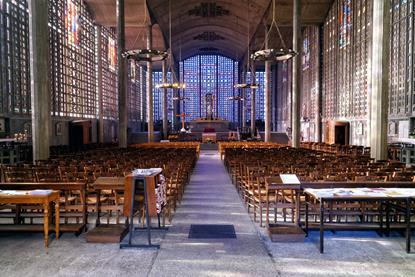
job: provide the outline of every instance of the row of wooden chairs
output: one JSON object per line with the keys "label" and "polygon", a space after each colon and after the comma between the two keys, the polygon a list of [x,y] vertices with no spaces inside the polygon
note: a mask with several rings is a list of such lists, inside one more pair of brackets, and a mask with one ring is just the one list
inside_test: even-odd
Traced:
{"label": "row of wooden chairs", "polygon": [[[264,148],[256,148],[252,143],[249,148],[243,147],[233,147],[225,149],[225,164],[234,183],[249,210],[253,212],[254,220],[258,219],[262,226],[264,210],[274,209],[274,221],[278,216],[285,220],[293,221],[295,217],[294,213],[298,201],[304,202],[304,195],[296,201],[296,195],[293,190],[269,190],[269,181],[283,173],[296,174],[302,182],[321,182],[329,184],[336,182],[367,182],[371,181],[384,182],[402,182],[414,180],[415,172],[413,168],[408,168],[404,164],[392,161],[383,161],[375,162],[367,155],[356,156],[355,153],[342,154],[306,149],[296,149],[285,146],[279,146]],[[362,206],[356,207],[351,204],[345,205],[338,205],[344,211],[349,209],[349,215],[337,218],[337,220],[355,220],[355,215],[361,215]],[[269,222],[269,212],[266,212],[266,221]]]}
{"label": "row of wooden chairs", "polygon": [[[38,161],[35,165],[29,164],[22,164],[15,166],[2,166],[2,173],[3,182],[14,183],[52,182],[56,183],[77,182],[86,184],[86,204],[89,212],[95,212],[97,199],[95,194],[94,183],[99,177],[123,177],[129,174],[136,168],[150,168],[161,167],[167,183],[167,200],[166,213],[170,219],[178,204],[182,198],[185,186],[188,182],[197,158],[197,148],[189,145],[178,147],[160,147],[155,145],[142,147],[138,146],[125,149],[110,148],[106,149],[96,149],[53,157],[46,161]],[[101,193],[101,209],[107,214],[107,223],[114,219],[118,223],[123,213],[123,191],[109,190]],[[80,203],[80,194],[74,191],[61,196],[66,204]]]}

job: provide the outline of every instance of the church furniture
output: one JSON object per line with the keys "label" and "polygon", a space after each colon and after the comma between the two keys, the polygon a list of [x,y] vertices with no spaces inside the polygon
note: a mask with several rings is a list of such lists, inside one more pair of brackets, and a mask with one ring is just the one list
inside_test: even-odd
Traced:
{"label": "church furniture", "polygon": [[116,211],[116,223],[119,223],[120,216],[123,210],[122,202],[120,204],[121,197],[118,195],[122,195],[124,193],[124,189],[125,177],[98,177],[94,183],[93,182],[93,187],[96,193],[96,211],[97,215],[96,222],[96,226],[100,225],[101,212],[102,208],[101,193],[103,191],[113,191],[116,196],[114,205],[108,205],[104,208],[108,213],[111,211]]}
{"label": "church furniture", "polygon": [[[314,198],[319,202],[320,216],[320,226],[319,230],[320,234],[319,247],[320,253],[324,253],[324,230],[330,223],[325,223],[326,217],[326,213],[330,213],[334,202],[356,202],[373,203],[379,208],[379,223],[376,224],[382,233],[383,229],[383,217],[384,219],[383,209],[384,205],[390,210],[391,203],[396,210],[403,212],[404,218],[404,225],[406,241],[406,252],[410,253],[411,227],[410,219],[413,214],[411,204],[415,198],[415,189],[399,188],[361,188],[359,189],[337,188],[335,189],[307,189],[304,191],[306,196],[305,228],[308,233],[308,208],[309,198]],[[388,209],[385,219],[388,230],[390,226],[390,217]]]}
{"label": "church furniture", "polygon": [[[343,152],[333,152],[301,148],[297,149],[280,145],[265,145],[259,142],[246,144],[238,142],[232,143],[227,142],[219,144],[225,149],[224,163],[230,175],[232,182],[240,193],[242,199],[249,208],[253,207],[254,202],[257,206],[252,214],[255,220],[259,211],[259,201],[252,198],[253,190],[249,191],[249,175],[248,168],[257,167],[264,168],[259,180],[277,176],[282,173],[289,173],[296,174],[301,181],[301,190],[308,188],[353,187],[415,187],[413,180],[415,174],[413,169],[407,167],[402,163],[394,161],[383,161],[375,162],[368,156],[364,154],[360,156],[348,148],[339,148]],[[335,205],[340,211],[348,211],[347,213],[339,214],[332,213],[330,217],[339,222],[350,222],[361,218],[372,221],[378,220],[378,212],[375,206],[361,203],[339,203]],[[282,216],[284,220],[293,221],[296,216],[291,207],[296,203],[294,199],[289,199],[291,194],[287,193],[278,202],[286,201],[283,203],[277,203],[277,205],[286,205],[285,209],[279,208],[277,214],[267,213],[268,221],[273,216]],[[316,223],[319,219],[319,214],[316,207],[317,203],[313,203],[310,213]],[[276,200],[271,197],[270,202],[262,205],[272,210]],[[304,195],[301,193],[300,204],[300,211],[304,216]],[[256,181],[255,186],[263,186],[263,182]],[[362,148],[352,147],[362,153]],[[395,221],[399,222],[401,218],[397,217]],[[257,193],[256,198],[263,196]],[[261,191],[258,188],[255,192]],[[282,195],[279,191],[278,196]],[[364,212],[360,211],[364,208]]]}
{"label": "church furniture", "polygon": [[[60,221],[60,232],[69,232],[79,234],[87,229],[87,224],[86,187],[86,183],[77,182],[36,182],[34,183],[0,183],[0,190],[52,190],[60,192],[59,203],[60,209],[59,213]],[[35,205],[35,207],[30,206],[26,207],[22,206],[21,209],[25,208],[23,212],[19,210],[7,210],[2,213],[2,217],[16,219],[16,212],[20,213],[18,220],[13,220],[15,224],[0,225],[5,229],[11,229],[15,228],[19,230],[37,230],[38,228],[33,221],[34,218],[40,218],[44,216]],[[29,219],[29,225],[25,220]]]}
{"label": "church furniture", "polygon": [[[124,215],[129,217],[129,232],[128,243],[120,244],[120,248],[128,248],[132,247],[143,248],[158,248],[161,246],[159,245],[152,244],[151,239],[151,217],[158,216],[159,224],[160,229],[160,215],[163,210],[164,203],[162,203],[164,197],[161,194],[166,192],[159,192],[159,190],[164,190],[163,187],[164,178],[162,175],[162,170],[154,170],[154,172],[134,172],[125,178],[125,188]],[[140,201],[145,213],[146,227],[148,244],[133,244],[132,239],[134,228],[134,217]],[[144,198],[139,196],[144,195]]]}
{"label": "church furniture", "polygon": [[[62,229],[70,225],[74,228],[87,221],[82,221],[82,206],[85,199],[87,211],[95,212],[97,208],[97,198],[94,183],[99,177],[124,177],[136,168],[145,168],[158,167],[163,168],[166,180],[168,199],[165,211],[170,221],[177,206],[181,199],[186,185],[189,181],[190,175],[195,165],[200,150],[199,143],[189,142],[176,142],[172,143],[154,143],[130,147],[126,149],[97,147],[86,148],[82,151],[73,153],[64,147],[60,155],[55,155],[48,160],[37,161],[33,164],[22,164],[11,166],[2,166],[2,175],[8,175],[7,181],[31,183],[39,183],[40,188],[48,188],[47,185],[72,182],[83,184],[85,190],[82,194],[77,190],[73,190],[62,187],[61,192],[61,219],[63,224]],[[123,194],[117,190],[108,190],[102,189],[100,195],[101,209],[106,211],[106,218],[107,222],[113,221],[118,222],[123,217],[119,207],[123,205]],[[69,217],[70,212],[63,212],[62,207],[68,205],[77,206],[76,211],[70,211],[74,217]],[[36,210],[27,210],[27,220],[36,221]]]}
{"label": "church furniture", "polygon": [[[11,205],[9,204],[22,205],[40,205],[43,209],[43,222],[44,242],[45,248],[48,248],[49,240],[49,219],[51,215],[50,208],[52,203],[54,203],[55,209],[55,231],[56,239],[60,238],[59,237],[59,191],[47,190],[34,190],[30,191],[18,190],[2,190],[0,193],[0,204],[4,204]],[[9,226],[5,226],[4,230],[10,231],[14,228],[6,228]],[[0,228],[4,227],[0,225]]]}
{"label": "church furniture", "polygon": [[216,132],[203,132],[202,135],[202,143],[216,143],[217,139],[217,137]]}
{"label": "church furniture", "polygon": [[[269,212],[270,208],[274,208],[275,212],[279,208],[283,210],[284,221],[286,221],[286,209],[291,210],[292,217],[291,221],[297,225],[301,224],[300,223],[300,216],[301,202],[300,204],[301,184],[283,184],[281,179],[278,175],[274,177],[269,177],[265,178],[266,190],[265,192],[266,196],[265,202],[266,212],[266,225],[269,226]],[[274,214],[274,223],[277,223],[277,218]]]}
{"label": "church furniture", "polygon": [[[112,243],[118,243],[123,239],[127,232],[127,224],[119,224],[123,209],[122,197],[124,190],[125,177],[98,177],[93,184],[96,200],[96,220],[95,228],[89,231],[86,235],[86,241],[89,242]],[[115,200],[102,206],[102,198],[101,196],[103,191],[109,191],[115,193]],[[101,224],[101,213],[104,209],[107,214],[107,224]],[[109,219],[113,211],[115,214],[115,224],[109,224]]]}

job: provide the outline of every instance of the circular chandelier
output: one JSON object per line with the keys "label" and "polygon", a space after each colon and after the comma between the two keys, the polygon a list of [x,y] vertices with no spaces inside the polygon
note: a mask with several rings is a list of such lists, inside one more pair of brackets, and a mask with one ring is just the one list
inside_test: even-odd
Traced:
{"label": "circular chandelier", "polygon": [[257,89],[259,88],[259,84],[255,84],[241,83],[242,84],[238,84],[234,85],[235,88],[240,89]]}
{"label": "circular chandelier", "polygon": [[166,59],[168,55],[166,51],[157,50],[151,49],[137,49],[135,50],[131,50],[125,51],[122,55],[122,57],[128,59],[132,59],[139,62],[141,61],[148,62],[153,62],[162,61]]}
{"label": "circular chandelier", "polygon": [[260,50],[251,55],[251,58],[256,61],[283,61],[288,60],[292,58],[297,55],[297,53],[291,49],[266,49],[264,50]]}
{"label": "circular chandelier", "polygon": [[241,96],[232,96],[234,97],[229,97],[228,100],[237,101],[245,101],[245,98]]}
{"label": "circular chandelier", "polygon": [[185,89],[186,87],[187,86],[183,83],[184,84],[178,83],[163,83],[156,85],[156,88],[161,89]]}
{"label": "circular chandelier", "polygon": [[156,85],[156,88],[161,89],[179,89],[183,90],[186,88],[186,84],[184,83],[177,82],[178,81],[176,77],[175,72],[172,68],[174,63],[172,47],[172,27],[171,4],[171,0],[169,0],[169,47],[170,45],[168,56],[169,57],[168,61],[168,65],[173,75],[173,81],[175,80],[177,81],[175,83],[171,82],[164,82],[160,84]]}
{"label": "circular chandelier", "polygon": [[265,35],[265,39],[263,47],[268,44],[268,39],[274,26],[279,38],[283,48],[277,49],[263,49],[256,52],[250,56],[255,61],[285,61],[295,57],[298,53],[287,47],[281,33],[276,21],[275,10],[276,10],[275,5],[275,0],[272,0],[273,9],[272,12],[272,21],[270,27]]}

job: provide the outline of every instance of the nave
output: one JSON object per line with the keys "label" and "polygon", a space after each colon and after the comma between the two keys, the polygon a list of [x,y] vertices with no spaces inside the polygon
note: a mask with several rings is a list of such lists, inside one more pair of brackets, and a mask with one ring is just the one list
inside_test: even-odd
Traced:
{"label": "nave", "polygon": [[[326,233],[326,251],[323,256],[317,252],[318,232],[312,231],[304,242],[271,242],[265,228],[259,226],[259,221],[255,222],[252,212],[248,213],[244,202],[233,185],[218,152],[214,150],[201,150],[197,162],[183,196],[167,232],[157,231],[152,232],[153,243],[161,243],[161,250],[149,249],[119,249],[119,243],[100,244],[85,243],[85,232],[78,237],[66,232],[56,242],[51,235],[51,242],[47,252],[42,244],[42,234],[18,233],[0,233],[0,265],[3,276],[127,276],[300,276],[410,276],[415,268],[415,264],[405,252],[402,237],[395,233],[390,237],[380,237],[374,232],[362,231]],[[188,239],[191,224],[226,224],[235,226],[236,239]],[[145,233],[135,232],[134,241],[145,242]]]}

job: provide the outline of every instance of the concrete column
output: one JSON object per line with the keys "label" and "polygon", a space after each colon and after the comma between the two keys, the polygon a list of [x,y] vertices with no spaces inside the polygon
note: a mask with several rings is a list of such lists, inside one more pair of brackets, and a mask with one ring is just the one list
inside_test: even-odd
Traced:
{"label": "concrete column", "polygon": [[[264,103],[265,123],[265,136],[264,141],[268,143],[271,139],[271,89],[270,85],[271,79],[271,62],[266,60],[265,65],[265,84],[264,93],[265,99]],[[265,48],[268,49],[268,38],[266,38]],[[267,26],[265,31],[267,34],[268,30]]]}
{"label": "concrete column", "polygon": [[[244,101],[240,101],[242,107],[241,108],[241,114],[242,112],[241,118],[242,124],[242,128],[246,128],[246,89],[241,89],[241,96],[243,100]],[[246,83],[246,73],[244,70],[242,73],[241,83]]]}
{"label": "concrete column", "polygon": [[140,109],[141,109],[140,113],[141,127],[140,131],[142,131],[142,133],[145,129],[146,115],[146,97],[145,82],[144,69],[142,65],[139,65],[140,73],[140,86],[141,104]]}
{"label": "concrete column", "polygon": [[99,129],[98,138],[98,142],[100,143],[104,143],[104,129],[103,108],[103,87],[102,80],[103,82],[102,65],[102,45],[101,41],[102,35],[102,26],[98,25],[97,26],[97,82],[98,104],[98,131]]}
{"label": "concrete column", "polygon": [[[147,62],[147,112],[148,134],[148,142],[153,142],[154,140],[154,126],[153,105],[153,84],[152,79],[153,71],[153,67],[151,62]],[[152,26],[150,22],[147,28],[147,49],[152,49]]]}
{"label": "concrete column", "polygon": [[371,102],[370,108],[371,112],[370,119],[370,137],[371,157],[377,160],[383,160],[387,159],[388,150],[387,148],[388,100],[389,78],[390,36],[390,1],[378,0],[373,0],[373,22],[372,51],[372,66],[371,77],[372,81]]}
{"label": "concrete column", "polygon": [[322,142],[322,121],[321,123],[322,117],[322,108],[323,102],[322,104],[323,86],[323,52],[323,38],[324,40],[323,31],[323,27],[320,27],[319,30],[318,37],[319,35],[318,53],[319,53],[317,61],[318,69],[318,88],[316,96],[317,109],[316,113],[315,124],[316,128],[315,135],[315,141],[318,142]]}
{"label": "concrete column", "polygon": [[118,105],[119,119],[118,130],[119,148],[127,148],[127,136],[128,116],[127,101],[126,78],[126,64],[125,60],[122,56],[122,54],[125,50],[125,25],[124,4],[124,0],[117,0],[116,3],[117,32],[117,40],[118,44],[117,51],[118,73]]}
{"label": "concrete column", "polygon": [[33,161],[48,159],[50,154],[49,149],[50,145],[51,125],[50,99],[49,80],[48,71],[49,73],[49,57],[48,22],[48,0],[29,0],[29,18],[30,68],[31,90],[32,131],[33,153]]}
{"label": "concrete column", "polygon": [[[168,135],[168,97],[167,93],[168,93],[167,89],[163,89],[163,104],[162,102],[163,110],[162,118],[163,120],[163,138],[166,139],[167,139]],[[163,83],[167,83],[167,61],[165,60],[163,60],[162,65],[162,75]]]}
{"label": "concrete column", "polygon": [[[253,138],[255,134],[255,130],[256,108],[256,89],[251,89],[251,115],[251,135]],[[251,81],[250,83],[251,85],[256,84],[256,77],[255,64],[252,64],[251,71]]]}
{"label": "concrete column", "polygon": [[301,23],[300,19],[301,15],[301,0],[294,0],[293,15],[293,49],[298,55],[293,58],[292,81],[292,112],[291,116],[292,120],[292,146],[296,148],[300,147],[300,105],[301,83],[301,50],[302,45],[301,30]]}

